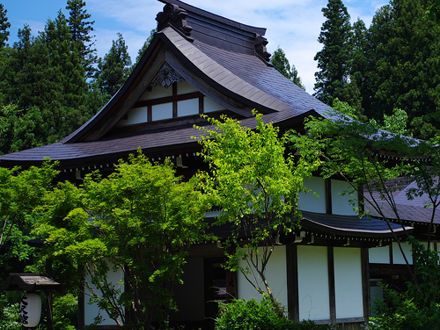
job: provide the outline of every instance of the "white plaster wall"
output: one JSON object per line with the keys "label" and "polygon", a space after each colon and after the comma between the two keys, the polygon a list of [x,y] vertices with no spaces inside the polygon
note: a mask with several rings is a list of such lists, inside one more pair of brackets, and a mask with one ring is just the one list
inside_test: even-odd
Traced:
{"label": "white plaster wall", "polygon": [[369,262],[372,263],[381,263],[388,264],[390,263],[389,252],[389,246],[384,246],[382,247],[378,247],[370,248],[369,251]]}
{"label": "white plaster wall", "polygon": [[352,188],[350,184],[344,181],[338,180],[333,180],[332,178],[331,183],[332,207],[332,213],[340,215],[355,215],[357,214],[353,207],[351,200],[355,200],[356,208],[357,206],[357,192],[352,192],[351,194],[347,194],[341,195],[345,193],[352,191]]}
{"label": "white plaster wall", "polygon": [[[393,241],[392,245],[393,251],[393,263],[396,264],[406,264],[405,260],[401,252],[397,243]],[[407,242],[402,242],[401,245],[407,259],[410,264],[414,263],[413,262],[412,253],[412,249],[411,245]]]}
{"label": "white plaster wall", "polygon": [[205,96],[204,97],[204,113],[214,112],[217,111],[225,109],[223,108],[225,107],[215,102],[209,98]]}
{"label": "white plaster wall", "polygon": [[164,88],[163,86],[159,85],[157,86],[156,86],[150,91],[146,91],[140,98],[140,100],[150,100],[159,98],[164,97],[172,96],[172,87]]}
{"label": "white plaster wall", "polygon": [[[102,317],[102,321],[97,325],[116,325],[115,321],[111,319],[105,311],[100,310],[96,303],[90,304],[90,290],[86,287],[84,288],[85,310],[85,325],[89,325],[94,323],[95,317],[99,315]],[[113,284],[118,289],[123,290],[123,273],[121,269],[113,271],[109,271],[107,276],[109,283]],[[102,297],[99,290],[93,285],[91,285],[94,292],[100,297]],[[86,276],[86,281],[90,282],[90,278]]]}
{"label": "white plaster wall", "polygon": [[361,256],[361,252],[360,248],[342,248],[334,247],[334,265],[335,287],[335,296],[336,318],[342,318],[363,317],[362,279]]}
{"label": "white plaster wall", "polygon": [[172,117],[173,114],[172,103],[166,103],[162,104],[152,105],[152,121],[154,121],[173,118]]}
{"label": "white plaster wall", "polygon": [[[268,263],[265,274],[271,289],[276,299],[285,307],[285,311],[287,312],[287,284],[286,261],[286,250],[285,246],[276,246]],[[251,286],[241,272],[237,272],[238,299],[254,299],[258,301],[263,297]],[[241,266],[245,266],[245,262],[241,262]]]}
{"label": "white plaster wall", "polygon": [[122,119],[119,124],[120,126],[124,126],[136,124],[141,123],[146,123],[147,121],[148,111],[148,107],[146,106],[144,107],[138,107],[130,109],[128,113],[127,114],[127,119]]}
{"label": "white plaster wall", "polygon": [[177,95],[190,93],[194,92],[196,92],[199,90],[195,88],[192,85],[185,81],[182,81],[177,83]]}
{"label": "white plaster wall", "polygon": [[308,211],[313,212],[326,213],[325,196],[325,182],[323,178],[317,177],[305,177],[303,186],[311,191],[300,193],[299,202],[299,206],[300,210]]}
{"label": "white plaster wall", "polygon": [[297,250],[298,256],[298,281],[299,315],[299,320],[326,320],[330,319],[329,301],[328,272],[327,247],[319,246],[298,246]]}
{"label": "white plaster wall", "polygon": [[180,101],[177,102],[177,111],[178,117],[188,116],[193,115],[198,115],[199,113],[199,99],[197,98],[195,99],[191,99]]}

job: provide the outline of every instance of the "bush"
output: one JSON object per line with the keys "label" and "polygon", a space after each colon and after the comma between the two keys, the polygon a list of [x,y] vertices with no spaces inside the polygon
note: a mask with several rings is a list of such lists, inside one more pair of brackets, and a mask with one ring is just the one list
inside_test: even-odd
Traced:
{"label": "bush", "polygon": [[373,329],[395,330],[402,329],[439,329],[440,325],[440,304],[431,304],[427,306],[419,306],[415,303],[413,298],[407,297],[407,293],[402,294],[402,295],[387,287],[384,287],[384,297],[385,301],[378,305],[378,311],[381,315],[370,319],[370,327]]}
{"label": "bush", "polygon": [[384,285],[384,300],[377,307],[377,313],[379,316],[371,319],[370,326],[374,329],[385,329],[389,330],[396,329],[440,329],[440,274],[439,257],[436,251],[429,250],[416,241],[412,239],[415,279],[415,281],[408,283],[408,288],[405,292],[400,293]]}
{"label": "bush", "polygon": [[216,329],[221,330],[237,329],[256,330],[307,330],[318,329],[317,325],[311,321],[305,321],[300,323],[296,323],[287,319],[287,318],[277,315],[275,308],[269,299],[262,299],[259,303],[252,299],[247,301],[243,299],[239,299],[227,304],[221,304],[220,309],[220,314],[216,321]]}

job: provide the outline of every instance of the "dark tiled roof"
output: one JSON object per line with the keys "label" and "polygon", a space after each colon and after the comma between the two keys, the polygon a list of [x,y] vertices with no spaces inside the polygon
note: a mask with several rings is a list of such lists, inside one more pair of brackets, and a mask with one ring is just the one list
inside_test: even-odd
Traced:
{"label": "dark tiled roof", "polygon": [[356,216],[347,216],[330,214],[326,214],[302,211],[302,225],[305,229],[309,229],[320,232],[338,235],[357,237],[384,238],[391,238],[393,234],[392,231],[398,235],[406,234],[405,231],[408,232],[412,231],[412,228],[408,226],[404,227],[399,224],[391,223],[387,224],[385,221],[371,217],[366,217],[360,218]]}
{"label": "dark tiled roof", "polygon": [[[162,32],[178,51],[183,56],[195,67],[199,69],[200,73],[207,79],[210,79],[225,89],[239,96],[248,100],[256,106],[260,105],[275,111],[289,110],[289,105],[281,101],[275,96],[268,93],[264,90],[247,81],[240,75],[233,72],[222,63],[220,63],[214,57],[214,53],[221,50],[214,47],[211,51],[203,50],[201,46],[206,44],[194,41],[193,43],[187,40],[178,33],[173,28],[165,28]],[[261,60],[254,56],[231,52],[228,52],[229,57],[225,60],[231,59],[236,56],[243,66],[247,60],[256,59],[256,62],[249,65],[251,67],[255,64],[259,64],[268,67]],[[259,67],[255,67],[253,72],[259,72]],[[275,69],[269,66],[270,72]],[[246,58],[241,58],[243,56]]]}
{"label": "dark tiled roof", "polygon": [[239,54],[212,46],[195,40],[194,45],[222,66],[251,85],[289,105],[290,109],[299,112],[314,110],[323,116],[330,110],[330,107],[307,93],[289,80],[271,66],[269,66],[257,57],[245,54]]}
{"label": "dark tiled roof", "polygon": [[[130,153],[135,153],[139,148],[148,154],[152,151],[163,153],[171,146],[173,145],[172,154],[179,153],[179,149],[186,150],[190,144],[195,148],[197,143],[192,137],[200,136],[201,132],[193,128],[182,128],[177,130],[170,130],[158,132],[139,134],[135,135],[88,142],[66,143],[61,142],[0,156],[0,165],[5,166],[36,164],[40,163],[47,158],[60,161],[62,167],[76,166],[83,161],[99,157],[123,157]],[[264,122],[280,122],[291,119],[292,115],[287,111],[269,114],[263,116]],[[255,118],[249,118],[241,121],[243,126],[251,128],[255,128]]]}
{"label": "dark tiled roof", "polygon": [[[407,178],[402,178],[393,180],[394,187],[392,193],[393,199],[397,209],[398,217],[394,210],[387,201],[381,198],[379,193],[373,193],[372,197],[368,192],[364,192],[365,198],[371,201],[375,201],[385,217],[391,220],[399,220],[420,223],[430,223],[433,215],[433,208],[427,205],[430,203],[428,196],[424,194],[420,196],[409,199],[407,194],[410,189],[418,187],[415,181],[408,183]],[[371,204],[367,202],[365,206],[372,216],[379,217],[383,217]],[[436,210],[433,221],[434,224],[440,224],[440,211]]]}

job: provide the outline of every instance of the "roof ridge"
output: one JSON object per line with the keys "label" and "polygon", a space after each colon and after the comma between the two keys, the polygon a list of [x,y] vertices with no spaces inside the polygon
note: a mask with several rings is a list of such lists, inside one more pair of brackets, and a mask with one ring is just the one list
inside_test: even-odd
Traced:
{"label": "roof ridge", "polygon": [[163,3],[172,5],[176,5],[187,11],[206,17],[218,22],[229,25],[244,31],[258,34],[261,36],[265,36],[266,28],[247,25],[213,13],[199,8],[186,3],[179,0],[158,0]]}

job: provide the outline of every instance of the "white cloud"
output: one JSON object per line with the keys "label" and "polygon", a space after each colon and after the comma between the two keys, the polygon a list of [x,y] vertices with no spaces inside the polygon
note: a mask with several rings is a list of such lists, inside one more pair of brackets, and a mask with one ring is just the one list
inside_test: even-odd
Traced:
{"label": "white cloud", "polygon": [[[267,28],[268,47],[271,52],[279,46],[284,49],[289,59],[297,68],[308,91],[312,93],[314,82],[314,73],[317,69],[313,58],[320,46],[316,41],[323,21],[321,9],[326,4],[326,0],[274,0],[270,1],[262,0],[245,1],[229,0],[192,0],[190,4],[245,24]],[[162,8],[163,4],[153,0],[128,0],[124,1],[114,0],[89,0],[88,5],[89,11],[111,19],[118,23],[118,28],[124,27],[125,31],[121,30],[129,48],[133,61],[137,54],[137,50],[143,43],[150,30],[155,27],[155,16]],[[96,29],[97,44],[100,54],[104,54],[109,49],[117,31]],[[104,52],[100,48],[105,47]]]}
{"label": "white cloud", "polygon": [[155,0],[126,0],[122,1],[118,0],[89,0],[87,4],[88,9],[91,13],[95,13],[112,19],[116,22],[125,26],[130,29],[136,30],[140,32],[149,31],[155,27],[155,15],[162,9],[163,4]]}

